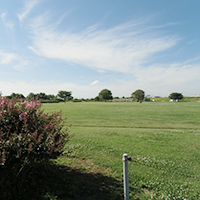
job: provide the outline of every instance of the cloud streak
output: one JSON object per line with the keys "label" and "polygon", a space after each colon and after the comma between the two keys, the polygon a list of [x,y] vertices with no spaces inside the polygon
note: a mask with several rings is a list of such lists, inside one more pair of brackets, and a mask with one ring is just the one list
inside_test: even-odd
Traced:
{"label": "cloud streak", "polygon": [[17,15],[21,23],[24,19],[25,19],[34,8],[35,6],[36,8],[36,5],[40,2],[37,0],[26,0],[23,8],[21,12]]}
{"label": "cloud streak", "polygon": [[5,53],[4,51],[0,50],[0,64],[7,64],[11,63],[19,57],[15,54],[13,53]]}
{"label": "cloud streak", "polygon": [[33,46],[28,47],[43,56],[52,59],[60,59],[72,63],[82,65],[93,69],[107,71],[112,71],[126,73],[135,73],[135,70],[148,63],[151,59],[151,55],[167,50],[176,45],[180,38],[174,36],[160,35],[156,29],[143,26],[145,25],[143,21],[134,21],[117,26],[113,28],[99,30],[97,26],[88,27],[77,34],[69,31],[61,32],[57,30],[52,26],[46,23],[47,21],[44,20],[47,15],[42,15],[37,18],[31,26],[31,30],[33,34]]}
{"label": "cloud streak", "polygon": [[89,85],[96,85],[100,82],[97,80],[96,80]]}
{"label": "cloud streak", "polygon": [[[68,12],[56,21],[49,23],[52,14],[47,12],[30,20],[29,29],[31,33],[32,44],[28,44],[27,48],[32,51],[38,56],[50,59],[66,61],[72,67],[77,65],[93,69],[100,73],[113,72],[120,75],[123,72],[123,77],[120,81],[116,78],[112,78],[113,85],[109,84],[110,88],[114,94],[124,96],[125,94],[133,92],[132,90],[140,88],[144,89],[148,93],[158,95],[158,91],[165,91],[164,95],[170,93],[174,88],[178,90],[185,87],[194,80],[198,80],[198,75],[200,72],[198,65],[192,65],[191,62],[200,59],[197,57],[181,63],[164,64],[156,62],[156,55],[162,52],[167,51],[177,45],[181,38],[174,35],[167,35],[161,32],[162,27],[171,26],[170,24],[159,26],[148,26],[149,20],[138,20],[129,22],[110,28],[101,28],[100,24],[87,27],[81,31],[77,32],[70,31],[70,26],[64,31],[59,30],[59,25],[67,16]],[[72,90],[80,93],[80,97],[84,97],[83,90],[87,91],[87,95],[91,97],[95,96],[94,92],[94,88],[99,91],[103,88],[106,88],[108,83],[104,82],[99,83],[99,77],[89,85],[82,86],[82,92],[79,85],[71,85]],[[16,69],[21,70],[28,65],[25,61],[19,66],[15,66]],[[59,89],[66,83],[55,83],[54,87]],[[8,62],[9,58],[4,58],[3,62]],[[44,86],[45,91],[49,90]],[[128,78],[126,79],[126,74]]]}
{"label": "cloud streak", "polygon": [[85,97],[86,98],[91,97],[91,98],[97,95],[101,88],[96,88],[91,86],[85,85],[74,84],[67,82],[49,81],[45,82],[39,81],[0,81],[0,87],[2,91],[3,95],[9,95],[14,92],[17,93],[21,93],[26,96],[31,92],[36,93],[40,92],[44,92],[47,94],[52,94],[56,95],[60,90],[66,90],[68,87],[68,91],[72,91],[72,96],[76,98],[81,98]]}
{"label": "cloud streak", "polygon": [[27,69],[28,65],[29,65],[29,61],[28,61],[24,59],[20,56],[18,54],[12,53],[7,53],[2,50],[0,50],[0,63],[1,65],[5,65],[12,64],[13,68],[19,71],[25,71],[23,70]]}
{"label": "cloud streak", "polygon": [[65,90],[67,87],[67,90],[72,91],[72,95],[76,98],[94,98],[102,89],[107,88],[112,91],[113,96],[118,96],[120,97],[125,96],[130,97],[132,92],[133,92],[137,89],[143,89],[146,94],[154,95],[167,96],[173,92],[180,92],[184,95],[193,95],[198,94],[199,88],[199,84],[191,84],[196,81],[199,82],[200,65],[193,65],[189,67],[184,67],[186,66],[179,64],[174,65],[170,65],[167,69],[166,66],[152,66],[145,70],[139,70],[135,79],[128,78],[128,77],[120,80],[118,79],[113,79],[111,84],[108,85],[106,81],[98,85],[98,80],[94,81],[93,84],[87,85],[67,82],[53,81],[55,80],[45,82],[40,80],[34,81],[0,81],[0,87],[4,95],[8,95],[12,93],[12,92],[25,94],[23,95],[27,96],[31,92],[36,93],[40,92],[44,92],[47,94],[57,94],[59,90]]}
{"label": "cloud streak", "polygon": [[2,20],[2,21],[6,27],[12,30],[13,28],[14,30],[14,24],[9,20],[7,20],[7,14],[8,13],[4,12],[0,15]]}

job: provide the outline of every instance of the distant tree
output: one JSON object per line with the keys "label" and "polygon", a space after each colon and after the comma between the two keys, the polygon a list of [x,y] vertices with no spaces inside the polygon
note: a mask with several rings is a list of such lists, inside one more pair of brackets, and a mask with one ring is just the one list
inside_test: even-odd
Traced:
{"label": "distant tree", "polygon": [[45,99],[43,100],[47,99],[47,95],[45,93],[41,92],[37,95],[39,99]]}
{"label": "distant tree", "polygon": [[30,99],[34,99],[38,98],[38,94],[35,94],[31,92],[30,94],[29,92],[29,94],[26,98],[30,100]]}
{"label": "distant tree", "polygon": [[12,93],[10,96],[12,97],[10,98],[17,98],[21,99],[25,98],[23,94],[16,93]]}
{"label": "distant tree", "polygon": [[56,99],[56,96],[52,94],[47,95],[47,94],[40,92],[42,93],[39,93],[35,94],[31,92],[30,94],[29,92],[29,94],[26,98],[30,100],[31,99],[38,99],[49,100]]}
{"label": "distant tree", "polygon": [[55,95],[51,94],[47,95],[46,95],[48,100],[55,99],[56,99]]}
{"label": "distant tree", "polygon": [[111,91],[107,89],[102,89],[104,90],[100,91],[99,96],[99,100],[104,101],[108,100],[112,100],[113,99]]}
{"label": "distant tree", "polygon": [[171,93],[169,96],[169,98],[175,100],[179,100],[183,98],[183,95],[181,93],[173,92],[175,93]]}
{"label": "distant tree", "polygon": [[93,99],[96,101],[99,101],[99,96],[97,96]]}
{"label": "distant tree", "polygon": [[145,94],[145,92],[143,90],[139,89],[137,90],[136,91],[132,93],[132,97],[136,99],[136,101],[141,103],[143,101]]}
{"label": "distant tree", "polygon": [[71,91],[59,91],[57,95],[57,96],[65,101],[68,100],[72,100],[73,98],[71,95]]}

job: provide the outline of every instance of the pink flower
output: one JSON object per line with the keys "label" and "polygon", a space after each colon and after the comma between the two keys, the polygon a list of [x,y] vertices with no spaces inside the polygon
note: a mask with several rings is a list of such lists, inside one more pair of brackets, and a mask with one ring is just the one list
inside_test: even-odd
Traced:
{"label": "pink flower", "polygon": [[36,104],[38,106],[42,105],[43,104],[39,101],[37,101]]}
{"label": "pink flower", "polygon": [[29,102],[30,101],[26,100],[20,104],[22,105],[20,106],[25,107]]}
{"label": "pink flower", "polygon": [[23,103],[21,100],[21,106],[24,107],[28,108],[30,110],[34,109],[36,106],[40,106],[41,105],[40,101],[34,102],[36,101],[30,101],[30,104],[28,100],[25,100]]}
{"label": "pink flower", "polygon": [[27,108],[30,110],[35,108],[36,107],[36,103],[32,101],[28,104],[27,103]]}
{"label": "pink flower", "polygon": [[5,104],[6,102],[6,98],[5,97],[1,97],[0,100],[0,104],[1,106]]}
{"label": "pink flower", "polygon": [[5,110],[1,111],[0,110],[0,114],[7,113],[7,111]]}
{"label": "pink flower", "polygon": [[22,112],[19,116],[20,121],[24,120],[26,118],[27,114],[27,112],[23,113]]}

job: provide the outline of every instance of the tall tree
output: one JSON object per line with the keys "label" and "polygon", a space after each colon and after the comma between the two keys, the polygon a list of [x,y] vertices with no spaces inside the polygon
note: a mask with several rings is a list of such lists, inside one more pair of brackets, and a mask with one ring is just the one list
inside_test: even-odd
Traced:
{"label": "tall tree", "polygon": [[99,96],[99,100],[104,101],[108,100],[112,100],[113,99],[111,91],[107,89],[102,89],[104,90],[100,91]]}
{"label": "tall tree", "polygon": [[67,100],[71,100],[74,98],[70,95],[72,94],[71,91],[62,91],[62,90],[58,92],[57,96],[65,101]]}
{"label": "tall tree", "polygon": [[145,94],[145,92],[143,90],[139,89],[137,90],[136,91],[132,93],[132,97],[136,99],[136,101],[141,103],[143,101]]}

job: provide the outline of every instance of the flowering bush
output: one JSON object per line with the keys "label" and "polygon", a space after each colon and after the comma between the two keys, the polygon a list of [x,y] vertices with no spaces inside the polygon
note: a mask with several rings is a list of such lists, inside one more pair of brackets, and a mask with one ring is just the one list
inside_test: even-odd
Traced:
{"label": "flowering bush", "polygon": [[25,101],[17,99],[9,99],[5,97],[0,97],[0,165],[4,165],[6,167],[10,167],[14,168],[26,164],[34,162],[40,162],[49,160],[51,158],[56,158],[62,151],[62,149],[67,141],[71,138],[68,133],[68,128],[64,128],[65,122],[61,116],[61,112],[53,113],[49,115],[42,110],[41,109],[41,103],[36,100]]}

